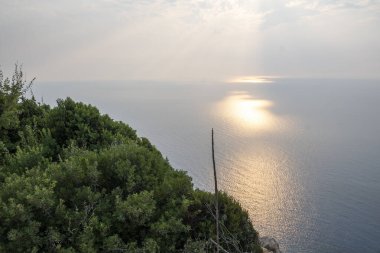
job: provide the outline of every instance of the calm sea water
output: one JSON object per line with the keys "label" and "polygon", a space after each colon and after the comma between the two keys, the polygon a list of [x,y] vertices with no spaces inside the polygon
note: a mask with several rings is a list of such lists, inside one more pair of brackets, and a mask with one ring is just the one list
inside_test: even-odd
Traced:
{"label": "calm sea water", "polygon": [[257,84],[205,83],[116,82],[89,82],[49,83],[37,82],[33,90],[37,98],[43,97],[44,102],[53,104],[56,98],[69,96],[75,99],[96,105],[104,113],[130,124],[142,136],[148,137],[169,159],[174,167],[188,172],[197,188],[213,190],[211,155],[211,127],[215,129],[217,167],[220,187],[240,201],[243,207],[248,210],[253,223],[261,235],[269,235],[277,238],[283,251],[287,253],[380,252],[380,82],[371,80],[325,80],[277,79],[273,83]]}

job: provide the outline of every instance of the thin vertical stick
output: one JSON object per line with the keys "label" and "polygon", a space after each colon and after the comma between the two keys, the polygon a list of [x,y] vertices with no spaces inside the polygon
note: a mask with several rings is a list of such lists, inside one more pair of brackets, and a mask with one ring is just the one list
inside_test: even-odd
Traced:
{"label": "thin vertical stick", "polygon": [[217,253],[219,253],[219,214],[218,195],[217,178],[215,162],[214,149],[214,132],[212,127],[212,152],[213,168],[214,174],[215,192],[215,199],[216,217],[216,237],[217,249]]}

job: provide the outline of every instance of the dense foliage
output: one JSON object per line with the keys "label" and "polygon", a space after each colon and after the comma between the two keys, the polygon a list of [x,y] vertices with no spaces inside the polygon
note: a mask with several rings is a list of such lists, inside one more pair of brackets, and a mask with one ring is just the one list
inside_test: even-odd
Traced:
{"label": "dense foliage", "polygon": [[[106,115],[101,115],[95,107],[75,102],[71,99],[59,100],[56,107],[52,108],[24,95],[29,85],[25,82],[21,71],[17,67],[13,79],[4,79],[0,71],[0,252],[168,252],[212,252],[212,245],[208,239],[215,238],[215,223],[212,212],[213,194],[194,189],[190,179],[185,172],[174,170],[155,147],[147,139],[137,137],[136,132],[124,123],[114,121]],[[257,245],[257,235],[246,213],[237,202],[222,192],[220,198],[223,238],[223,247],[231,252],[259,252]]]}

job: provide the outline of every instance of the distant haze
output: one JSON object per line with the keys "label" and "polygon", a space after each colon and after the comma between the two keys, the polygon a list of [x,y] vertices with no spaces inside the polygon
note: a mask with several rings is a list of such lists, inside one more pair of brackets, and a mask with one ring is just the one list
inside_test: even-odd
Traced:
{"label": "distant haze", "polygon": [[259,0],[255,1],[233,0],[137,0],[67,0],[63,1],[47,0],[0,0],[0,67],[6,74],[10,74],[15,63],[22,63],[29,79],[35,76],[40,80],[124,80],[128,79],[163,80],[227,80],[241,76],[254,76],[364,78],[380,78],[380,0],[318,0],[314,1],[298,0]]}

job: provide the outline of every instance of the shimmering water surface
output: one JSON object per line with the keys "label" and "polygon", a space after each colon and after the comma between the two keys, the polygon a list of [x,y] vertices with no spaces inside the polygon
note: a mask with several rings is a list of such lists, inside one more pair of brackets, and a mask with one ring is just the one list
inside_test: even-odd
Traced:
{"label": "shimmering water surface", "polygon": [[37,82],[34,88],[35,96],[52,105],[56,98],[69,96],[75,99],[96,105],[104,113],[130,124],[140,135],[148,137],[169,159],[175,168],[186,170],[193,179],[194,185],[202,189],[212,190],[211,143],[211,127],[215,129],[217,166],[220,187],[239,200],[248,211],[255,226],[262,235],[270,235],[277,238],[284,252],[305,252],[310,253],[331,252],[380,252],[380,82],[371,80],[320,80],[278,79],[271,82],[202,83],[118,82],[71,82],[67,83]]}

